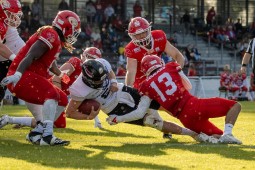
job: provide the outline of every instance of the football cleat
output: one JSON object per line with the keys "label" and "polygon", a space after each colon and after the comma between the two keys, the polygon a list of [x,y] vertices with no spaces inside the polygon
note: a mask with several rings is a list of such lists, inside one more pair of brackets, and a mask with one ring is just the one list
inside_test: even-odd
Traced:
{"label": "football cleat", "polygon": [[172,134],[165,134],[164,132],[163,137],[165,139],[172,139]]}
{"label": "football cleat", "polygon": [[33,144],[39,145],[40,143],[40,141],[42,137],[42,133],[38,132],[30,131],[30,133],[26,136],[26,140]]}
{"label": "football cleat", "polygon": [[242,144],[242,141],[241,141],[236,138],[231,134],[224,134],[219,138],[219,142],[225,144]]}
{"label": "football cleat", "polygon": [[2,117],[1,115],[0,122],[0,128],[4,127],[5,126],[9,123],[9,116],[7,115],[3,115]]}
{"label": "football cleat", "polygon": [[66,146],[70,144],[70,141],[66,141],[58,138],[52,135],[47,135],[49,136],[42,137],[40,141],[40,146]]}

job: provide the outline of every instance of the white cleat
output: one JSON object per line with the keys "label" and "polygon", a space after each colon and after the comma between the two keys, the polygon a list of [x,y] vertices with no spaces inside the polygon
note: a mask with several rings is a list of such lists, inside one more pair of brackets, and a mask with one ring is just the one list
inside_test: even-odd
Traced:
{"label": "white cleat", "polygon": [[95,121],[94,127],[97,128],[102,129],[103,128],[101,122],[97,122]]}
{"label": "white cleat", "polygon": [[242,144],[242,141],[241,141],[236,138],[231,134],[223,134],[219,139],[219,143],[228,144]]}
{"label": "white cleat", "polygon": [[33,144],[38,145],[40,144],[40,141],[42,137],[42,133],[38,132],[34,132],[32,131],[26,136],[26,140]]}
{"label": "white cleat", "polygon": [[4,115],[0,117],[0,128],[4,127],[5,126],[9,123],[9,116],[8,115]]}

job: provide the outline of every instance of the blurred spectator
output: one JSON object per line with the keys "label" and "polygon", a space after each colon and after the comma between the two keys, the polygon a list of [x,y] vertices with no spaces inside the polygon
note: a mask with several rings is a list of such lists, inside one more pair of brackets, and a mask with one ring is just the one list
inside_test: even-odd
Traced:
{"label": "blurred spectator", "polygon": [[233,74],[233,82],[232,87],[230,91],[233,93],[234,93],[234,99],[238,99],[240,97],[246,97],[246,94],[248,90],[247,85],[248,85],[247,82],[246,77],[247,77],[245,73],[242,74],[240,70],[238,72]]}
{"label": "blurred spectator", "polygon": [[112,22],[111,22],[113,26],[116,30],[116,31],[120,31],[121,32],[125,31],[125,30],[122,19],[121,19],[120,15],[115,16],[117,15],[113,15],[112,20]]}
{"label": "blurred spectator", "polygon": [[229,17],[226,22],[225,25],[227,29],[229,27],[227,26],[232,26],[234,29],[234,25],[233,20],[231,17]]}
{"label": "blurred spectator", "polygon": [[104,12],[105,20],[107,23],[111,21],[110,20],[112,16],[115,12],[114,9],[111,4],[107,4],[109,5],[105,8]]}
{"label": "blurred spectator", "polygon": [[240,42],[238,45],[239,45],[239,53],[241,57],[243,57],[245,53],[247,48],[248,48],[249,43],[249,39],[247,34],[246,34],[242,37],[244,37]]}
{"label": "blurred spectator", "polygon": [[41,16],[42,12],[42,8],[40,2],[39,4],[39,0],[34,0],[34,2],[32,4],[32,17],[35,17],[37,15],[39,18],[40,19],[42,15]]}
{"label": "blurred spectator", "polygon": [[30,37],[29,28],[27,27],[26,26],[25,30],[20,33],[20,36],[23,40],[24,41],[26,42],[29,38]]}
{"label": "blurred spectator", "polygon": [[122,65],[121,63],[117,69],[116,76],[125,76],[126,74],[126,69],[124,64],[122,62]]}
{"label": "blurred spectator", "polygon": [[30,18],[31,20],[30,16],[31,18],[31,10],[29,5],[28,2],[24,2],[22,7],[23,17],[25,21],[26,25],[26,27],[29,27],[30,23]]}
{"label": "blurred spectator", "polygon": [[237,44],[236,39],[237,41],[236,36],[236,35],[234,31],[232,26],[230,24],[227,28],[226,35],[226,37],[227,35],[229,40],[231,43],[232,48],[234,46],[236,49],[236,42]]}
{"label": "blurred spectator", "polygon": [[197,76],[196,67],[195,69],[195,64],[194,63],[190,63],[189,65],[188,72],[188,76]]}
{"label": "blurred spectator", "polygon": [[30,29],[31,32],[35,32],[40,26],[41,28],[41,26],[38,15],[34,16],[31,20]]}
{"label": "blurred spectator", "polygon": [[165,52],[163,54],[162,52],[161,58],[163,59],[164,63],[167,63],[171,61],[171,58],[168,56],[167,55]]}
{"label": "blurred spectator", "polygon": [[90,1],[86,3],[85,12],[87,18],[87,22],[90,23],[94,23],[94,19],[96,14],[96,9],[92,1]]}
{"label": "blurred spectator", "polygon": [[123,5],[121,0],[118,0],[116,4],[115,6],[114,4],[114,9],[116,16],[119,16],[121,20],[122,19],[124,18],[123,14],[124,15]]}
{"label": "blurred spectator", "polygon": [[232,96],[227,96],[230,94],[228,93],[231,89],[233,79],[233,75],[232,77],[231,72],[230,66],[231,65],[227,64],[225,66],[224,64],[223,71],[220,75],[220,85],[219,90],[222,91],[226,91],[227,94],[226,97],[231,97],[232,99]]}
{"label": "blurred spectator", "polygon": [[242,35],[243,29],[242,22],[241,24],[241,20],[242,19],[238,18],[236,23],[234,24],[234,28],[237,38],[240,39]]}
{"label": "blurred spectator", "polygon": [[95,27],[97,28],[94,28],[91,34],[91,38],[92,38],[94,42],[99,40],[99,38],[101,42],[101,37],[100,33],[99,28]]}
{"label": "blurred spectator", "polygon": [[188,10],[185,10],[185,13],[182,17],[181,21],[184,25],[184,27],[185,31],[184,29],[185,34],[188,34],[190,29],[190,16]]}
{"label": "blurred spectator", "polygon": [[96,12],[95,17],[95,22],[100,24],[103,20],[103,16],[104,10],[103,2],[100,0],[96,0],[95,5]]}
{"label": "blurred spectator", "polygon": [[140,2],[141,1],[137,0],[136,1],[133,7],[133,17],[141,17],[142,15],[142,9],[143,11],[141,4],[140,6]]}
{"label": "blurred spectator", "polygon": [[189,62],[189,63],[194,62],[195,62],[199,59],[195,58],[197,57],[194,51],[194,45],[192,44],[190,44],[186,47],[185,52],[186,56]]}
{"label": "blurred spectator", "polygon": [[64,10],[68,10],[69,8],[69,7],[68,3],[64,0],[63,0],[59,3],[58,10],[60,11]]}
{"label": "blurred spectator", "polygon": [[208,28],[211,28],[214,20],[215,20],[216,13],[214,7],[214,6],[209,9],[206,17],[207,25]]}

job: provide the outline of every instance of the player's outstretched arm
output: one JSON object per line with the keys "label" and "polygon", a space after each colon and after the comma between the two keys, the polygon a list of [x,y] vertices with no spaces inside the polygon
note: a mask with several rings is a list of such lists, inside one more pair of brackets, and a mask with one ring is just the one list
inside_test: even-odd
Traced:
{"label": "player's outstretched arm", "polygon": [[181,67],[182,68],[183,68],[185,63],[185,59],[184,57],[179,50],[172,45],[171,45],[169,41],[167,41],[165,49],[166,54],[174,59]]}
{"label": "player's outstretched arm", "polygon": [[128,86],[134,87],[133,86],[134,83],[137,70],[137,60],[130,58],[127,57],[127,71],[125,79],[125,84]]}
{"label": "player's outstretched arm", "polygon": [[5,44],[1,43],[0,44],[0,52],[1,56],[7,59],[12,60],[16,57],[16,55],[12,53],[12,52]]}

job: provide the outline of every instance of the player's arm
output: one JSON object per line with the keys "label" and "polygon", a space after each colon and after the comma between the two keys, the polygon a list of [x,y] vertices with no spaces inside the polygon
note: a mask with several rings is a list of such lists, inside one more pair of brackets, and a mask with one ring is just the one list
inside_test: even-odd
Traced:
{"label": "player's arm", "polygon": [[0,44],[0,52],[1,56],[9,60],[12,60],[13,61],[16,56],[16,55],[12,53],[12,52],[5,44],[1,43]]}
{"label": "player's arm", "polygon": [[186,90],[191,90],[192,89],[192,85],[188,78],[183,72],[181,69],[179,72],[179,74],[181,77],[182,82]]}
{"label": "player's arm", "polygon": [[1,85],[4,86],[9,85],[7,84],[12,84],[15,86],[16,84],[20,79],[22,75],[25,71],[33,62],[35,60],[39,59],[43,54],[49,50],[49,46],[45,43],[40,40],[37,40],[31,47],[29,50],[27,54],[20,63],[16,71],[13,75],[5,77],[1,82]]}
{"label": "player's arm", "polygon": [[26,56],[24,58],[20,63],[17,69],[17,72],[24,73],[24,71],[34,62],[32,61],[39,59],[42,55],[43,57],[43,54],[49,50],[49,46],[45,43],[40,40],[37,40],[31,47],[28,52]]}
{"label": "player's arm", "polygon": [[82,101],[75,100],[71,98],[71,99],[68,104],[65,111],[68,118],[70,118],[78,120],[91,120],[95,118],[98,114],[100,110],[100,107],[98,110],[94,110],[94,108],[92,105],[92,110],[90,114],[89,115],[85,114],[82,114],[82,113],[78,111],[79,106],[81,105]]}
{"label": "player's arm", "polygon": [[[69,76],[75,71],[75,69],[71,63],[65,63],[58,69],[62,72],[65,73]],[[52,78],[52,83],[58,87],[61,88],[61,77],[54,75]]]}
{"label": "player's arm", "polygon": [[242,60],[242,65],[240,71],[241,69],[241,73],[246,73],[247,67],[248,64],[251,57],[251,54],[246,52],[244,55],[243,59]]}
{"label": "player's arm", "polygon": [[137,60],[132,58],[127,57],[127,70],[125,80],[125,84],[128,86],[134,87],[133,86],[134,83],[137,70]]}
{"label": "player's arm", "polygon": [[184,57],[179,50],[172,45],[171,45],[169,41],[167,41],[166,44],[165,50],[164,50],[168,56],[170,56],[183,68],[185,63],[185,59]]}
{"label": "player's arm", "polygon": [[124,115],[120,116],[115,115],[111,115],[107,118],[107,122],[112,125],[115,124],[122,122],[128,122],[136,120],[141,119],[145,116],[146,112],[149,108],[151,101],[151,100],[148,96],[144,95],[145,96],[142,96],[136,110],[133,111]]}

